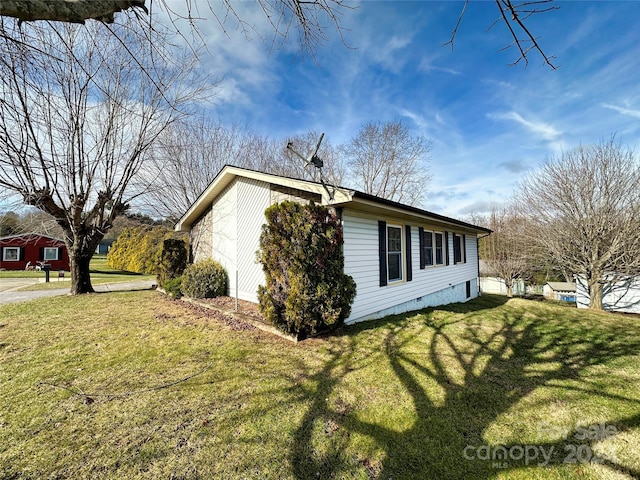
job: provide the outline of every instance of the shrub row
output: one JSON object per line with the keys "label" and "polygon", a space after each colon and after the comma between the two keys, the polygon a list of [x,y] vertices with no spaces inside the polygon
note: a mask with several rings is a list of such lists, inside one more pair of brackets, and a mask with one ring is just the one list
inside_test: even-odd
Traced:
{"label": "shrub row", "polygon": [[[107,258],[108,264],[111,268],[139,273],[152,274],[158,273],[158,267],[161,261],[164,239],[181,239],[184,235],[162,226],[139,226],[137,227],[124,229],[110,248]],[[186,258],[188,254],[186,241],[181,243]]]}

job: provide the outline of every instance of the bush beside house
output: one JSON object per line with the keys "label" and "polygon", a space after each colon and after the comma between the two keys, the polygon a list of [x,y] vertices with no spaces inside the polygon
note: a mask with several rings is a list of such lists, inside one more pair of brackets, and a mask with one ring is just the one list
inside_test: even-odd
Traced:
{"label": "bush beside house", "polygon": [[226,294],[227,290],[228,280],[227,273],[222,265],[212,259],[208,259],[188,266],[183,272],[180,289],[185,296],[196,298],[212,298]]}
{"label": "bush beside house", "polygon": [[343,323],[348,316],[356,293],[355,281],[344,273],[343,236],[341,223],[335,212],[321,205],[303,205],[296,202],[286,201],[270,206],[265,213],[267,220],[260,237],[260,249],[259,256],[266,278],[266,286],[259,286],[258,295],[261,309],[266,319],[285,332],[301,336],[311,335],[323,330],[332,329]]}

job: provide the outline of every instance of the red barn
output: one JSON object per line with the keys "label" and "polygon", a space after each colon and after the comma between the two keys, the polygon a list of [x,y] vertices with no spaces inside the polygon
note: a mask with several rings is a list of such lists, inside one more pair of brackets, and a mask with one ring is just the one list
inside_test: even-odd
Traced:
{"label": "red barn", "polygon": [[59,270],[64,270],[69,271],[69,258],[67,249],[63,241],[58,239],[34,233],[29,234],[13,235],[0,238],[0,269],[11,270],[23,270],[38,267],[44,264],[49,264],[52,271]]}

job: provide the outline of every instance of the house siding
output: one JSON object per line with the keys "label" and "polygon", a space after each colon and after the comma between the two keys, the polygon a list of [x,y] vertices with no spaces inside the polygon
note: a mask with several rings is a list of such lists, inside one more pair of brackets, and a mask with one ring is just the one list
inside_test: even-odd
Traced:
{"label": "house siding", "polygon": [[[198,220],[202,238],[194,256],[194,262],[207,258],[212,258],[221,264],[227,272],[229,282],[228,295],[236,297],[236,284],[238,299],[257,302],[257,286],[266,283],[261,264],[257,262],[256,253],[259,248],[259,239],[262,226],[265,222],[264,212],[271,202],[270,184],[246,178],[238,178],[227,186],[213,202],[210,210]],[[205,234],[209,228],[211,235]],[[209,244],[206,238],[210,238]]]}
{"label": "house siding", "polygon": [[211,257],[213,249],[213,219],[212,209],[210,207],[199,219],[194,222],[190,234],[193,262],[197,262]]}
{"label": "house siding", "polygon": [[[603,287],[603,308],[608,311],[640,314],[640,276],[630,277],[613,282],[606,283]],[[576,276],[576,302],[578,308],[589,308],[590,298],[587,283],[584,277]]]}
{"label": "house siding", "polygon": [[[429,230],[429,225],[421,225],[390,218],[381,219],[344,208],[343,213],[345,272],[353,277],[357,286],[357,294],[353,304],[351,314],[346,323],[352,323],[382,317],[391,313],[400,313],[411,310],[439,304],[465,301],[478,295],[477,276],[477,240],[475,236],[467,234],[465,243],[466,263],[453,264],[453,235],[449,233],[447,245],[450,265],[420,268],[419,233],[418,226]],[[385,220],[387,224],[411,227],[411,260],[413,268],[412,281],[393,282],[381,287],[379,283],[379,269],[378,220]],[[471,297],[466,297],[466,281],[471,281]],[[406,255],[407,250],[404,244],[402,253]],[[435,228],[438,232],[443,230]]]}
{"label": "house siding", "polygon": [[[266,183],[250,179],[239,179],[237,189],[238,201],[238,250],[237,254],[238,288],[238,297],[244,300],[257,302],[257,285],[265,285],[265,278],[262,266],[257,259],[257,254],[262,225],[266,223],[264,212],[269,207],[271,200],[270,186]],[[235,272],[229,272],[230,277],[232,294],[235,295]],[[248,199],[251,201],[242,201]]]}
{"label": "house siding", "polygon": [[212,258],[221,264],[225,269],[230,277],[230,284],[232,280],[231,273],[236,271],[237,251],[237,185],[238,181],[234,181],[224,189],[212,204]]}

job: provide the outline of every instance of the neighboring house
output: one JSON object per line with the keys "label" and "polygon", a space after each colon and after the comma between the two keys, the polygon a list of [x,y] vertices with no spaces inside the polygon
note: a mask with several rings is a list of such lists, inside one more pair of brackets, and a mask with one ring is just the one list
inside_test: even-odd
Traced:
{"label": "neighboring house", "polygon": [[51,270],[69,270],[69,257],[64,241],[35,233],[26,234],[13,235],[0,238],[0,268],[8,270],[23,270],[46,264],[50,265]]}
{"label": "neighboring house", "polygon": [[104,255],[108,254],[109,251],[115,239],[103,239],[98,245],[96,248],[95,253],[97,254]]}
{"label": "neighboring house", "polygon": [[[505,295],[507,295],[507,288],[504,279],[498,277],[482,276],[480,279],[480,291],[483,293]],[[529,293],[527,287],[523,279],[514,279],[512,287],[512,295],[517,296],[521,296]],[[481,271],[482,269],[482,262],[481,264]]]}
{"label": "neighboring house", "polygon": [[465,301],[479,295],[478,276],[477,237],[491,233],[488,229],[353,190],[337,187],[325,187],[319,183],[289,178],[226,165],[175,226],[176,231],[190,231],[195,262],[212,257],[225,267],[229,275],[230,295],[257,303],[257,287],[265,282],[263,270],[256,256],[266,208],[285,199],[333,206],[343,221],[345,273],[352,276],[357,285],[357,292],[347,324],[436,305]]}
{"label": "neighboring house", "polygon": [[576,283],[572,282],[547,282],[543,287],[543,295],[545,298],[562,301],[571,302],[576,302]]}
{"label": "neighboring house", "polygon": [[[603,308],[608,311],[631,313],[635,313],[640,314],[640,276],[624,276],[616,275],[615,280],[612,276],[608,276],[610,280],[603,285]],[[576,300],[578,308],[589,308],[590,298],[587,283],[584,277],[576,276]]]}

